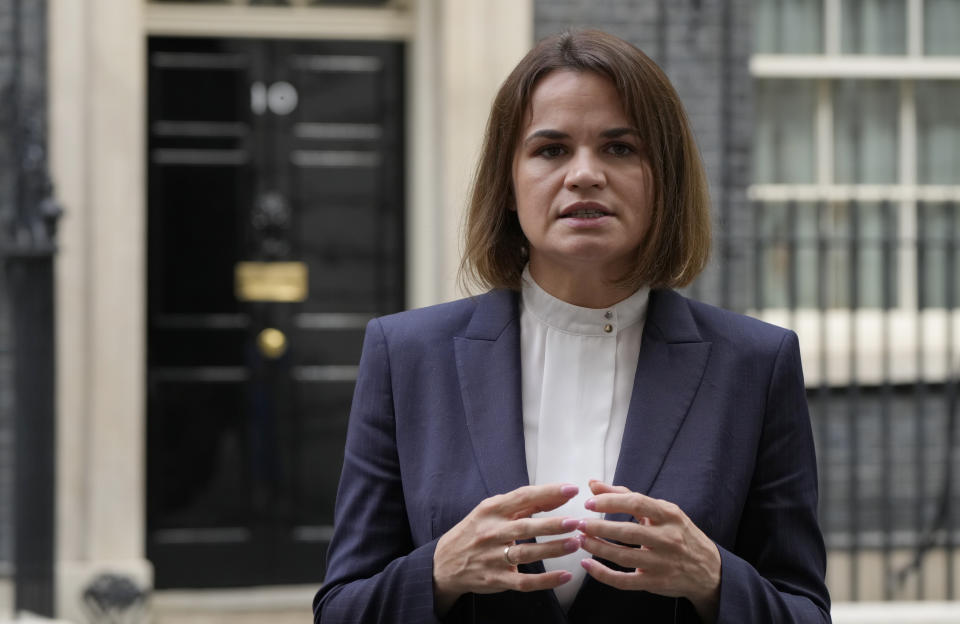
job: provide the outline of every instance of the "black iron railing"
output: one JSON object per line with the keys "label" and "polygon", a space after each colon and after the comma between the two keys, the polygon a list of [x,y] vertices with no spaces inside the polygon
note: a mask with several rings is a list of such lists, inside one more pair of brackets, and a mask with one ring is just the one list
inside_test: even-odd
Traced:
{"label": "black iron railing", "polygon": [[858,201],[848,200],[753,202],[747,212],[753,219],[749,232],[720,232],[717,248],[724,250],[713,271],[727,272],[725,298],[734,308],[796,329],[800,335],[820,471],[820,518],[836,572],[831,577],[836,600],[954,599],[958,591],[955,556],[960,535],[960,497],[957,486],[957,381],[960,374],[960,300],[960,201]]}
{"label": "black iron railing", "polygon": [[4,197],[12,197],[12,205],[0,206],[0,255],[9,310],[13,380],[14,491],[13,498],[13,560],[16,610],[53,616],[54,482],[54,387],[53,286],[54,226],[60,210],[52,198],[52,188],[47,169],[45,103],[45,2],[34,0],[14,0],[7,4],[10,11],[9,50],[12,70],[3,91],[4,113],[0,119],[0,134],[8,138],[9,151],[4,156],[13,174]]}

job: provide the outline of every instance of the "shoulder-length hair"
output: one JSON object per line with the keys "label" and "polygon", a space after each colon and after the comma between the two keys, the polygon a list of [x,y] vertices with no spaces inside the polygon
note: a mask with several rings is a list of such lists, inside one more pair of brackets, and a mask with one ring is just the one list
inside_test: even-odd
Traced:
{"label": "shoulder-length hair", "polygon": [[632,271],[616,280],[616,284],[662,288],[686,286],[702,271],[709,257],[711,232],[707,183],[700,156],[680,98],[662,70],[639,49],[612,35],[596,30],[567,31],[542,40],[523,58],[501,86],[493,102],[467,212],[464,231],[464,254],[460,267],[461,285],[519,290],[521,275],[529,256],[529,246],[518,222],[512,178],[513,157],[520,141],[533,89],[543,77],[555,70],[590,71],[609,79],[615,86],[627,115],[638,129],[652,175],[652,201],[650,223]]}

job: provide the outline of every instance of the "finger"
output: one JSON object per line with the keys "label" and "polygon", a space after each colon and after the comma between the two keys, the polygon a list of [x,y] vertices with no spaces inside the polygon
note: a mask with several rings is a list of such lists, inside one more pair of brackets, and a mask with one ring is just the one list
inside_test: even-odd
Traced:
{"label": "finger", "polygon": [[614,570],[593,559],[585,559],[580,562],[582,566],[590,576],[604,584],[623,590],[641,590],[646,588],[643,582],[643,573],[638,571],[632,572],[623,572]]}
{"label": "finger", "polygon": [[637,518],[646,517],[658,524],[681,520],[685,516],[676,504],[666,501],[652,498],[636,492],[628,493],[605,493],[596,495],[588,499],[584,505],[586,509],[603,513],[626,513]]}
{"label": "finger", "polygon": [[512,573],[505,579],[505,588],[517,591],[528,592],[555,588],[568,582],[572,579],[572,575],[569,571],[563,570],[532,574],[516,573]]}
{"label": "finger", "polygon": [[558,483],[553,484],[530,486],[523,486],[505,494],[496,496],[489,499],[493,512],[506,517],[513,518],[528,516],[539,512],[552,510],[562,505],[578,493],[579,489],[575,485]]}
{"label": "finger", "polygon": [[510,546],[509,558],[516,563],[530,563],[541,560],[563,556],[577,551],[580,547],[580,540],[577,536],[568,538],[535,543],[523,543]]}
{"label": "finger", "polygon": [[643,554],[650,551],[643,551],[637,548],[615,544],[587,535],[581,537],[581,548],[586,551],[598,557],[628,568],[642,568],[643,558]]}
{"label": "finger", "polygon": [[581,520],[576,528],[583,533],[591,536],[619,542],[635,546],[660,547],[673,543],[675,538],[672,532],[666,531],[662,525],[652,525],[640,523],[604,520],[599,518]]}
{"label": "finger", "polygon": [[580,520],[575,518],[561,517],[548,517],[546,518],[521,518],[505,523],[498,536],[497,541],[505,543],[542,536],[557,535],[568,533],[578,528]]}
{"label": "finger", "polygon": [[632,491],[623,486],[614,486],[595,479],[589,480],[589,486],[593,494],[610,493],[629,493]]}

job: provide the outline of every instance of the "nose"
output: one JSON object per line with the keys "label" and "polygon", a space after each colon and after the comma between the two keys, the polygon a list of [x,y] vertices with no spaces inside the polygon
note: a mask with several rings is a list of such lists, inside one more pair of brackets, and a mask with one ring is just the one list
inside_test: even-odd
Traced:
{"label": "nose", "polygon": [[600,189],[605,186],[606,180],[602,165],[599,159],[588,150],[581,150],[570,160],[565,182],[567,188],[572,190],[576,189],[595,188]]}

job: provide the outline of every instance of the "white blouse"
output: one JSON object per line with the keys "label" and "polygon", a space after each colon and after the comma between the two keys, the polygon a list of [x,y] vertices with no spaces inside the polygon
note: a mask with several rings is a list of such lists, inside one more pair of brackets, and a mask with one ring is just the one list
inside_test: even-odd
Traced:
{"label": "white blouse", "polygon": [[[563,482],[577,484],[580,493],[560,508],[536,516],[568,516],[582,518],[597,514],[586,510],[582,504],[591,496],[587,480],[598,479],[611,484],[615,472],[633,386],[650,289],[642,288],[628,298],[608,308],[594,309],[575,306],[553,297],[537,285],[526,268],[523,273],[520,311],[522,396],[525,449],[530,484]],[[569,608],[586,575],[579,563],[586,553],[578,551],[568,555],[542,561],[547,571],[566,569],[574,575],[571,581],[554,590],[565,611]],[[543,540],[562,539],[567,536],[549,536]]]}

